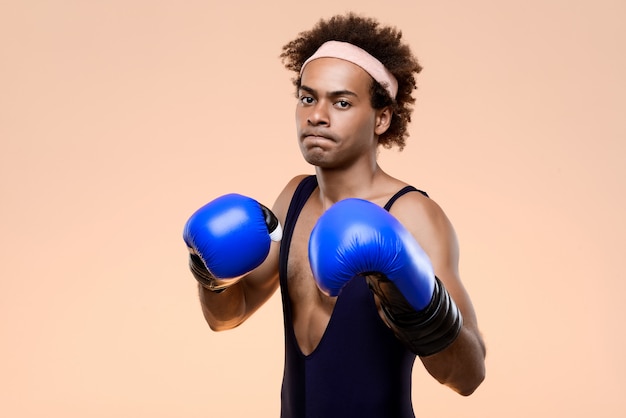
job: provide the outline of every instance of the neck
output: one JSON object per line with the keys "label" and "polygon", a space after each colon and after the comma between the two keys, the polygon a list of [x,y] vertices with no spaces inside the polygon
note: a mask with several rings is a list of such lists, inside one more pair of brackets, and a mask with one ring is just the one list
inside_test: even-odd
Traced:
{"label": "neck", "polygon": [[338,201],[348,198],[360,198],[370,200],[374,198],[378,193],[379,186],[389,177],[377,164],[372,168],[366,169],[355,167],[348,170],[335,170],[316,167],[316,173],[319,189],[319,196],[322,206],[326,209]]}

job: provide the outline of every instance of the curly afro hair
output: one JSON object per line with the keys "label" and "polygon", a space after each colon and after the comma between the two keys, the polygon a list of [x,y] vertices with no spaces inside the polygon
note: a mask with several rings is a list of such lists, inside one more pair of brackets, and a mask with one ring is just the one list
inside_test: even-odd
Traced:
{"label": "curly afro hair", "polygon": [[397,146],[401,151],[404,147],[406,139],[409,135],[408,128],[415,100],[412,94],[417,87],[415,77],[422,68],[408,46],[402,42],[402,32],[393,27],[380,25],[374,18],[358,16],[354,12],[321,20],[310,30],[301,32],[297,38],[283,46],[280,57],[284,66],[298,75],[292,81],[298,89],[301,80],[299,74],[303,63],[324,43],[331,40],[347,42],[360,47],[379,60],[398,80],[398,91],[395,101],[378,82],[372,79],[371,100],[373,108],[378,109],[389,106],[393,109],[392,121],[388,130],[379,137],[379,144],[386,148]]}

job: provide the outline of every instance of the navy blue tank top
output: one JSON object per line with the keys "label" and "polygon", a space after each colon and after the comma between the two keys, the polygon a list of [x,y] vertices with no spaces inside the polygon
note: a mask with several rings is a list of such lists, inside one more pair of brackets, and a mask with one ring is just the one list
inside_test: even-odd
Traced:
{"label": "navy blue tank top", "polygon": [[[411,395],[412,372],[415,356],[398,341],[379,316],[373,295],[363,277],[357,277],[348,283],[338,297],[327,327],[319,344],[311,354],[304,356],[297,342],[293,327],[291,302],[288,290],[287,263],[289,249],[294,228],[301,210],[317,185],[316,176],[308,176],[298,185],[290,204],[285,222],[280,254],[280,280],[284,317],[285,339],[285,364],[281,395],[281,418],[331,418],[335,417],[384,418],[414,418]],[[385,206],[387,211],[399,196],[411,191],[420,191],[408,185],[393,196]]]}

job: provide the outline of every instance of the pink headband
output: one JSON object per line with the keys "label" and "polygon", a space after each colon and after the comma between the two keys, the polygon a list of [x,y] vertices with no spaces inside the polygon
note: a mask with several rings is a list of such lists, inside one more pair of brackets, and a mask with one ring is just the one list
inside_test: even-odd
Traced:
{"label": "pink headband", "polygon": [[300,72],[301,76],[306,65],[313,60],[321,58],[338,58],[352,63],[360,67],[364,70],[375,80],[384,87],[394,100],[396,96],[398,87],[397,80],[389,70],[377,59],[364,50],[350,43],[335,41],[328,41],[319,47],[317,51],[303,63]]}

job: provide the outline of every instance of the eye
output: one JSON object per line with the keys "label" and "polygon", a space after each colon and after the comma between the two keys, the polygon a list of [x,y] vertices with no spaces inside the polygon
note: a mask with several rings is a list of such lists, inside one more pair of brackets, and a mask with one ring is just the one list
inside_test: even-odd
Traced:
{"label": "eye", "polygon": [[300,98],[299,99],[302,104],[309,105],[313,103],[314,102],[314,98],[310,96],[300,96]]}
{"label": "eye", "polygon": [[342,109],[346,109],[350,107],[351,105],[348,101],[342,100],[340,100],[335,103],[335,105],[338,107]]}

